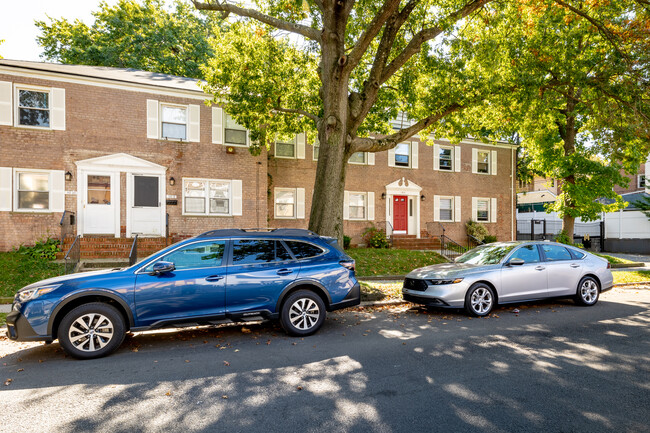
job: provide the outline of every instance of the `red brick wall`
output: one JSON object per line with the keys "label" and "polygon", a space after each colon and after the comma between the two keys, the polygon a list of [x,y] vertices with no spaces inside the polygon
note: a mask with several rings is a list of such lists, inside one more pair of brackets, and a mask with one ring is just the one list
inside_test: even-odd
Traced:
{"label": "red brick wall", "polygon": [[627,174],[622,171],[621,172],[624,176],[631,180],[630,181],[627,188],[620,187],[618,186],[614,187],[614,191],[621,194],[639,191],[643,191],[645,188],[638,188],[638,175],[644,175],[645,171],[646,163],[641,164],[636,174],[632,175]]}

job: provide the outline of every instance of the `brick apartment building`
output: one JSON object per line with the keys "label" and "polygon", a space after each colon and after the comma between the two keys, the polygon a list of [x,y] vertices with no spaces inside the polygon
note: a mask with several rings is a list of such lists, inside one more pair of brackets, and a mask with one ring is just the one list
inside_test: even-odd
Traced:
{"label": "brick apartment building", "polygon": [[[204,104],[210,97],[202,92],[196,80],[134,70],[20,61],[0,60],[0,251],[47,236],[60,237],[61,223],[70,224],[73,234],[121,238],[195,235],[208,229],[242,227],[306,227],[319,147],[306,143],[302,133],[289,143],[276,143],[272,150],[253,157],[248,151],[249,135],[219,107]],[[501,240],[513,239],[515,227],[515,146],[504,143],[493,146],[467,140],[457,145],[438,140],[433,147],[412,139],[389,152],[375,154],[359,153],[351,158],[345,190],[345,232],[359,242],[359,236],[370,223],[379,224],[392,234],[440,235],[443,227],[450,238],[464,241],[464,223],[471,218],[484,222],[490,231]]]}

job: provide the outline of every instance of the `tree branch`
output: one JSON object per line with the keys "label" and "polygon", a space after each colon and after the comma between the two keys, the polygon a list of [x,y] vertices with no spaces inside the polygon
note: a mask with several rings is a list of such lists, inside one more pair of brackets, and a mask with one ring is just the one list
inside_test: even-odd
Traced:
{"label": "tree branch", "polygon": [[348,57],[348,68],[354,69],[357,65],[372,41],[377,35],[388,19],[396,11],[400,4],[400,0],[385,0],[385,1],[380,10],[375,16],[371,22],[366,28],[354,46]]}
{"label": "tree branch", "polygon": [[289,114],[296,114],[301,115],[307,117],[311,119],[315,122],[317,123],[320,119],[320,117],[306,111],[297,109],[291,109],[280,107],[273,107],[272,109],[277,112]]}
{"label": "tree branch", "polygon": [[244,8],[228,3],[227,0],[209,0],[205,3],[198,0],[192,0],[193,4],[198,10],[217,11],[236,14],[234,15],[251,18],[281,30],[299,34],[307,38],[320,42],[321,37],[319,31],[310,27],[300,24],[287,21],[264,14],[259,11],[254,9]]}
{"label": "tree branch", "polygon": [[395,133],[381,138],[370,138],[354,137],[350,145],[351,153],[363,151],[366,152],[381,152],[393,148],[402,141],[409,138],[443,118],[452,113],[465,107],[460,104],[454,103],[447,107],[444,111],[433,114],[419,121],[410,127],[402,129]]}
{"label": "tree branch", "polygon": [[[384,70],[379,83],[382,84],[395,74],[414,55],[420,51],[422,44],[433,39],[443,32],[441,25],[436,27],[423,29],[415,35],[407,45],[391,62]],[[460,9],[448,15],[446,21],[456,22],[472,13],[493,0],[472,0]]]}

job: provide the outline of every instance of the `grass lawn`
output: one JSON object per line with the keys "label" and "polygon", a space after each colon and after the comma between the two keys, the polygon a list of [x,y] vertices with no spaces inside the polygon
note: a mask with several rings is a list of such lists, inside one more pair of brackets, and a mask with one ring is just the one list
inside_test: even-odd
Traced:
{"label": "grass lawn", "polygon": [[645,281],[650,281],[650,271],[617,271],[613,272],[614,282],[615,284],[622,283],[631,283]]}
{"label": "grass lawn", "polygon": [[633,261],[604,254],[594,253],[592,253],[607,260],[611,264],[619,264],[634,263]]}
{"label": "grass lawn", "polygon": [[447,262],[445,258],[439,254],[431,251],[415,251],[396,249],[351,248],[345,252],[356,261],[356,275],[361,276],[388,275],[404,275],[417,268],[435,264]]}
{"label": "grass lawn", "polygon": [[4,326],[6,323],[6,317],[8,313],[0,313],[0,327]]}
{"label": "grass lawn", "polygon": [[402,282],[396,283],[391,283],[361,282],[361,301],[385,301],[397,299],[401,300],[402,298],[401,291],[403,283]]}
{"label": "grass lawn", "polygon": [[25,255],[14,252],[2,252],[0,255],[0,297],[13,297],[17,290],[27,285],[40,280],[62,274],[62,270],[63,264],[46,261],[38,261],[31,259]]}

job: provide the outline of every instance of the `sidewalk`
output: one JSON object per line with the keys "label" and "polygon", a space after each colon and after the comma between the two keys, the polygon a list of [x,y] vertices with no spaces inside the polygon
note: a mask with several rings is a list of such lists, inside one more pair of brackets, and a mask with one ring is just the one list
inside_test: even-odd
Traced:
{"label": "sidewalk", "polygon": [[635,262],[644,263],[644,267],[617,268],[616,271],[631,271],[650,270],[650,255],[635,254],[629,253],[616,253],[604,252],[603,254],[622,259],[629,260]]}

